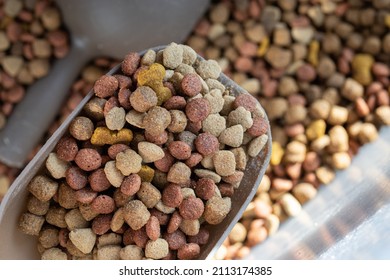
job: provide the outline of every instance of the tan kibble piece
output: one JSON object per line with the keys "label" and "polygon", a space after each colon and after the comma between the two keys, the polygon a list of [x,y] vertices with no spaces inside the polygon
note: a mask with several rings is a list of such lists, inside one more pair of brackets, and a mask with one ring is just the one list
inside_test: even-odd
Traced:
{"label": "tan kibble piece", "polygon": [[292,163],[299,162],[303,162],[305,158],[306,154],[306,149],[307,151],[306,145],[298,141],[293,141],[289,143],[286,148],[285,159],[287,162]]}
{"label": "tan kibble piece", "polygon": [[199,233],[200,227],[200,223],[198,219],[194,220],[182,220],[179,227],[181,231],[185,234],[189,236],[193,236]]}
{"label": "tan kibble piece", "polygon": [[57,206],[51,206],[48,211],[45,217],[47,223],[51,224],[60,228],[65,228],[68,226],[67,225],[65,221],[65,216],[67,212],[67,211],[65,208]]}
{"label": "tan kibble piece", "polygon": [[94,130],[94,126],[92,121],[88,118],[87,117],[79,116],[74,119],[71,123],[69,127],[69,131],[72,136],[76,139],[82,141],[83,141],[87,140],[91,138]]}
{"label": "tan kibble piece", "polygon": [[165,214],[171,214],[176,210],[174,209],[176,208],[167,206],[160,200],[155,206],[155,208]]}
{"label": "tan kibble piece", "polygon": [[117,169],[125,176],[129,176],[130,174],[137,173],[141,170],[142,164],[142,157],[133,150],[132,149],[128,149],[124,151],[117,154],[115,164]]}
{"label": "tan kibble piece", "polygon": [[300,203],[303,204],[308,201],[312,199],[316,196],[317,192],[317,190],[312,184],[303,182],[298,184],[292,189],[292,191],[293,195],[297,198]]}
{"label": "tan kibble piece", "polygon": [[360,131],[358,137],[359,141],[363,144],[365,144],[373,141],[377,139],[378,137],[378,132],[375,126],[371,123],[363,123]]}
{"label": "tan kibble piece", "polygon": [[114,214],[111,221],[110,226],[111,230],[115,232],[121,229],[125,221],[124,218],[123,212],[123,208],[119,208]]}
{"label": "tan kibble piece", "polygon": [[278,216],[274,215],[275,214],[271,214],[269,215],[268,215],[264,222],[264,226],[267,230],[269,236],[271,236],[276,233],[278,229],[280,224],[280,220],[279,220]]}
{"label": "tan kibble piece", "polygon": [[129,202],[123,207],[123,212],[124,218],[127,223],[133,230],[137,230],[144,226],[146,224],[150,217],[150,213],[147,208],[142,201],[138,200],[133,200]]}
{"label": "tan kibble piece", "polygon": [[238,147],[240,148],[235,148],[231,150],[230,151],[234,154],[236,163],[236,169],[239,170],[244,171],[246,167],[247,163],[247,155],[245,151],[242,147]]}
{"label": "tan kibble piece", "polygon": [[289,193],[285,193],[280,197],[279,201],[284,210],[288,216],[296,216],[301,212],[302,208],[301,204],[298,201],[294,196]]}
{"label": "tan kibble piece", "polygon": [[144,129],[145,128],[143,122],[144,118],[146,115],[146,113],[142,113],[138,112],[135,110],[131,110],[126,114],[125,118],[127,122],[131,125],[135,126],[135,127]]}
{"label": "tan kibble piece", "polygon": [[350,166],[351,162],[351,158],[349,154],[346,152],[338,152],[331,155],[331,163],[333,167],[333,168],[341,170],[341,169],[345,169]]}
{"label": "tan kibble piece", "polygon": [[330,129],[328,133],[330,140],[330,141],[328,149],[332,152],[347,152],[349,148],[349,142],[348,144],[349,138],[348,133],[344,127],[339,125],[336,125]]}
{"label": "tan kibble piece", "polygon": [[242,223],[239,222],[235,224],[228,236],[228,237],[232,244],[233,243],[242,242],[246,239],[247,233],[247,231],[245,227]]}
{"label": "tan kibble piece", "polygon": [[120,245],[106,245],[108,246],[104,246],[97,249],[96,259],[99,260],[119,260],[120,258],[120,250],[122,249]]}
{"label": "tan kibble piece", "polygon": [[89,228],[84,228],[80,229],[75,229],[69,232],[69,238],[76,247],[78,249],[85,254],[89,254],[92,250],[95,244],[96,240],[96,234]]}
{"label": "tan kibble piece", "polygon": [[135,245],[127,245],[121,249],[119,253],[121,261],[122,260],[139,260],[143,259],[144,255],[144,253],[143,249]]}
{"label": "tan kibble piece", "polygon": [[145,257],[153,259],[161,259],[167,256],[169,251],[169,248],[168,243],[165,239],[159,238],[157,240],[153,241],[154,240],[149,240],[146,245],[145,250]]}
{"label": "tan kibble piece", "polygon": [[107,101],[105,99],[97,97],[93,97],[84,107],[84,110],[86,114],[87,115],[94,120],[102,120],[104,117],[104,106]]}
{"label": "tan kibble piece", "polygon": [[190,179],[191,173],[191,169],[185,164],[181,162],[176,162],[176,163],[172,165],[168,172],[167,179],[170,182],[178,184],[183,184],[187,183]]}
{"label": "tan kibble piece", "polygon": [[51,248],[44,251],[41,256],[41,260],[67,260],[67,254],[60,249],[58,248]]}
{"label": "tan kibble piece", "polygon": [[224,150],[220,151],[218,151],[214,154],[213,159],[214,166],[217,174],[221,176],[228,176],[233,174],[236,168],[236,163],[234,154],[230,151]]}
{"label": "tan kibble piece", "polygon": [[38,175],[32,179],[28,186],[29,191],[37,198],[43,202],[48,201],[54,196],[57,191],[58,187],[58,183],[45,176],[41,175]]}
{"label": "tan kibble piece", "polygon": [[155,106],[149,110],[143,120],[143,127],[144,125],[146,131],[152,135],[159,135],[164,132],[165,129],[170,125],[171,121],[171,116],[168,110],[159,106]]}
{"label": "tan kibble piece", "polygon": [[355,101],[357,98],[362,97],[363,97],[364,91],[364,90],[363,86],[353,79],[351,78],[347,78],[345,81],[345,82],[342,89],[342,94],[343,96],[351,101]]}
{"label": "tan kibble piece", "polygon": [[116,162],[114,161],[111,161],[107,162],[104,168],[104,172],[108,180],[114,187],[119,188],[121,185],[124,178],[124,176],[121,172],[116,166]]}
{"label": "tan kibble piece", "polygon": [[121,130],[124,126],[126,122],[125,115],[126,117],[126,113],[123,107],[114,107],[106,114],[105,119],[106,126],[111,130]]}
{"label": "tan kibble piece", "polygon": [[[46,214],[48,210],[50,205],[50,201],[46,201],[44,202],[39,200],[39,199],[32,195],[30,195],[27,202],[27,211],[31,213],[39,216],[44,215]],[[1,176],[0,179],[1,181]]]}
{"label": "tan kibble piece", "polygon": [[99,214],[92,210],[91,204],[81,204],[79,207],[80,212],[84,219],[88,221],[92,221],[93,219],[99,215]]}
{"label": "tan kibble piece", "polygon": [[226,128],[226,119],[219,114],[210,114],[202,123],[202,129],[204,132],[208,132],[213,135],[217,137],[221,134],[221,132],[225,130]]}
{"label": "tan kibble piece", "polygon": [[327,122],[332,125],[341,125],[345,123],[347,121],[348,117],[348,109],[344,107],[334,105],[331,109],[328,117]]}
{"label": "tan kibble piece", "polygon": [[267,134],[263,134],[263,135],[257,137],[250,141],[248,148],[248,155],[252,157],[256,157],[259,154],[266,144],[268,140],[268,136]]}
{"label": "tan kibble piece", "polygon": [[320,152],[326,148],[330,143],[330,138],[328,135],[324,135],[321,137],[316,139],[311,143],[310,148],[312,151],[316,152]]}
{"label": "tan kibble piece", "polygon": [[239,124],[243,127],[244,132],[245,131],[253,125],[253,121],[251,113],[243,107],[239,105],[239,107],[229,113],[227,121],[228,127]]}
{"label": "tan kibble piece", "polygon": [[45,222],[45,218],[41,216],[36,215],[29,213],[23,213],[19,221],[19,229],[25,234],[38,236],[44,222]]}
{"label": "tan kibble piece", "polygon": [[202,78],[203,79],[209,79],[207,78],[217,79],[219,76],[221,72],[221,68],[218,63],[214,60],[203,60],[205,61],[200,61],[196,69],[196,71]]}
{"label": "tan kibble piece", "polygon": [[154,186],[150,183],[146,182],[142,182],[141,186],[138,192],[137,193],[138,198],[140,199],[147,208],[153,208],[161,199],[161,192]]}
{"label": "tan kibble piece", "polygon": [[98,245],[95,247],[100,248],[109,245],[120,245],[122,242],[122,235],[116,233],[110,232],[112,233],[107,233],[100,236],[98,236],[96,244]]}
{"label": "tan kibble piece", "polygon": [[325,184],[329,184],[335,177],[335,173],[333,170],[326,166],[322,166],[315,170],[315,172],[316,176],[320,182],[321,183]]}
{"label": "tan kibble piece", "polygon": [[168,131],[175,133],[179,133],[185,130],[185,129],[187,125],[187,118],[184,112],[179,110],[170,110],[171,118],[171,122],[169,126],[167,127]]}
{"label": "tan kibble piece", "polygon": [[145,163],[149,163],[154,162],[163,158],[165,154],[164,153],[163,149],[157,145],[149,142],[144,141],[139,143],[138,144],[138,152],[142,159]]}
{"label": "tan kibble piece", "polygon": [[376,118],[381,122],[379,123],[386,125],[390,125],[390,106],[380,106],[375,110],[375,114]]}
{"label": "tan kibble piece", "polygon": [[151,108],[157,105],[158,101],[157,95],[155,91],[149,87],[147,86],[141,86],[136,89],[130,96],[130,103],[133,108],[137,111],[142,113],[146,112]]}
{"label": "tan kibble piece", "polygon": [[183,199],[185,199],[191,196],[195,197],[196,196],[195,193],[194,189],[190,188],[181,188],[181,191]]}
{"label": "tan kibble piece", "polygon": [[221,176],[216,173],[213,171],[205,169],[195,169],[194,172],[198,177],[203,178],[208,178],[214,181],[214,183],[219,183],[221,180]]}
{"label": "tan kibble piece", "polygon": [[210,113],[210,114],[214,114],[218,113],[222,110],[224,105],[224,101],[221,90],[217,89],[213,89],[208,93],[204,95],[204,98],[209,101],[211,110]]}
{"label": "tan kibble piece", "polygon": [[50,248],[55,247],[59,244],[59,230],[55,228],[48,227],[41,230],[39,234],[39,238],[38,240],[40,245],[46,249]]}
{"label": "tan kibble piece", "polygon": [[309,115],[315,119],[321,119],[326,120],[328,117],[331,109],[331,105],[328,101],[323,99],[318,99],[320,100],[316,100],[310,105],[309,110]]}
{"label": "tan kibble piece", "polygon": [[227,128],[223,131],[221,133],[219,137],[218,138],[219,142],[227,145],[233,147],[240,147],[243,141],[243,137],[244,131],[242,126],[240,125],[234,125],[232,126]]}
{"label": "tan kibble piece", "polygon": [[65,178],[65,174],[66,170],[70,167],[70,163],[59,158],[58,157],[56,153],[50,153],[46,161],[46,167],[50,174],[53,178],[58,179]]}
{"label": "tan kibble piece", "polygon": [[217,196],[215,196],[210,199],[206,202],[205,209],[203,217],[209,224],[215,225],[221,223],[228,213],[230,212],[231,208],[231,202],[230,198],[226,197],[227,198],[221,198]]}
{"label": "tan kibble piece", "polygon": [[303,105],[299,104],[294,104],[290,106],[289,106],[285,114],[284,118],[286,123],[289,124],[293,124],[298,123],[304,121],[307,115],[307,110]]}
{"label": "tan kibble piece", "polygon": [[66,213],[65,217],[65,221],[69,230],[72,230],[80,228],[86,228],[89,226],[89,222],[85,220],[81,213],[79,209],[73,209]]}

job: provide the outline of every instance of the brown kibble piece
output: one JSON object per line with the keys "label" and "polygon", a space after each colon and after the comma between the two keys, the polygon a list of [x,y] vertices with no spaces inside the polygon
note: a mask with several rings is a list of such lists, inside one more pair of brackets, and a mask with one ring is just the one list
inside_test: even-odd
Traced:
{"label": "brown kibble piece", "polygon": [[198,75],[194,73],[185,74],[181,82],[181,88],[184,94],[185,94],[190,97],[194,96],[200,92],[202,88],[202,85],[200,79]]}
{"label": "brown kibble piece", "polygon": [[184,160],[188,159],[191,155],[191,147],[186,143],[182,141],[173,141],[168,144],[168,150],[172,156],[179,160]]}
{"label": "brown kibble piece", "polygon": [[19,229],[25,234],[38,236],[45,221],[45,220],[42,216],[38,216],[30,213],[23,213],[19,221]]}
{"label": "brown kibble piece", "polygon": [[141,186],[141,177],[137,174],[132,174],[127,177],[124,178],[120,187],[121,192],[129,196],[135,195],[137,193]]}
{"label": "brown kibble piece", "polygon": [[174,157],[170,154],[168,150],[164,150],[164,157],[154,162],[155,167],[162,172],[168,172],[171,167],[175,161]]}
{"label": "brown kibble piece", "polygon": [[214,181],[208,178],[200,178],[197,182],[195,188],[195,192],[198,197],[204,200],[207,200],[214,196],[216,187]]}
{"label": "brown kibble piece", "polygon": [[181,247],[186,244],[186,237],[182,231],[178,230],[175,231],[171,233],[165,233],[163,236],[163,237],[168,243],[169,249],[172,250],[177,250]]}
{"label": "brown kibble piece", "polygon": [[89,148],[83,148],[85,149],[80,149],[75,158],[75,162],[82,170],[87,171],[91,171],[96,169],[100,167],[102,162],[102,159],[100,155],[97,150]]}
{"label": "brown kibble piece", "polygon": [[178,211],[175,211],[172,215],[169,221],[167,229],[167,233],[171,233],[175,231],[179,228],[181,223],[183,219],[180,215]]}
{"label": "brown kibble piece", "polygon": [[137,111],[142,113],[147,111],[151,108],[155,106],[156,106],[158,101],[157,96],[153,89],[147,86],[141,86],[136,89],[130,96],[130,103],[133,108]]}
{"label": "brown kibble piece", "polygon": [[213,135],[207,132],[198,135],[194,142],[196,148],[198,152],[204,156],[210,155],[217,151],[219,148],[219,142],[217,138]]}
{"label": "brown kibble piece", "polygon": [[68,168],[65,173],[65,176],[67,184],[73,189],[75,190],[79,190],[85,187],[88,181],[86,173],[79,168],[74,166],[69,168]]}
{"label": "brown kibble piece", "polygon": [[88,178],[88,181],[92,189],[97,192],[101,192],[108,189],[111,185],[111,184],[107,178],[103,168],[99,168],[91,173]]}
{"label": "brown kibble piece", "polygon": [[121,65],[121,69],[123,72],[125,74],[129,76],[133,75],[137,69],[141,58],[139,54],[135,52],[129,52],[125,57]]}
{"label": "brown kibble piece", "polygon": [[57,144],[56,147],[56,151],[58,158],[59,158],[66,161],[73,161],[77,154],[78,150],[78,146],[76,141],[73,137],[69,136],[64,136],[66,137],[61,138]]}
{"label": "brown kibble piece", "polygon": [[147,258],[156,259],[161,259],[168,255],[169,249],[169,247],[167,241],[161,238],[156,239],[158,240],[149,240],[146,245],[145,250],[145,255]]}
{"label": "brown kibble piece", "polygon": [[181,162],[176,162],[176,163],[172,165],[168,172],[167,179],[170,182],[175,183],[180,185],[189,182],[191,174],[191,169],[185,164]]}
{"label": "brown kibble piece", "polygon": [[133,230],[137,230],[141,228],[146,224],[150,217],[150,213],[147,208],[143,203],[142,201],[138,200],[132,200],[125,205],[123,209],[124,218],[127,223]]}
{"label": "brown kibble piece", "polygon": [[37,198],[41,201],[46,202],[44,201],[48,201],[56,194],[58,187],[58,183],[45,176],[41,175],[36,175],[31,181],[28,186],[29,191]]}
{"label": "brown kibble piece", "polygon": [[107,195],[99,195],[92,201],[91,206],[92,210],[95,212],[99,214],[107,214],[112,213],[115,209],[115,203],[113,198]]}
{"label": "brown kibble piece", "polygon": [[178,259],[182,260],[186,260],[195,259],[199,256],[200,252],[200,247],[198,244],[194,243],[189,243],[184,245],[178,249]]}
{"label": "brown kibble piece", "polygon": [[155,216],[151,216],[148,222],[146,223],[145,228],[147,236],[152,240],[157,240],[160,236],[160,224],[158,220]]}
{"label": "brown kibble piece", "polygon": [[91,228],[94,233],[98,235],[102,235],[108,232],[110,229],[111,222],[112,216],[111,214],[101,214],[99,215],[93,219]]}
{"label": "brown kibble piece", "polygon": [[201,199],[193,197],[189,197],[185,199],[182,202],[179,207],[180,215],[185,219],[189,220],[193,220],[197,219],[201,217],[204,211],[204,205]]}
{"label": "brown kibble piece", "polygon": [[140,199],[147,208],[153,208],[161,199],[161,194],[159,190],[149,182],[142,182],[139,190],[137,193],[138,198]]}
{"label": "brown kibble piece", "polygon": [[166,206],[171,207],[177,207],[182,203],[183,199],[182,191],[180,186],[175,184],[168,184],[164,189],[162,193],[162,201]]}
{"label": "brown kibble piece", "polygon": [[188,102],[185,109],[186,114],[188,118],[191,122],[199,122],[205,120],[210,113],[211,109],[209,101],[203,98],[195,98]]}
{"label": "brown kibble piece", "polygon": [[90,139],[92,135],[94,130],[94,126],[92,121],[88,118],[87,117],[79,116],[74,119],[71,123],[69,127],[69,131],[72,136],[76,139],[82,141],[84,141]]}
{"label": "brown kibble piece", "polygon": [[96,96],[100,97],[101,98],[106,98],[114,95],[115,91],[117,90],[119,85],[118,81],[115,77],[107,75],[104,75],[98,79],[95,83],[93,88]]}

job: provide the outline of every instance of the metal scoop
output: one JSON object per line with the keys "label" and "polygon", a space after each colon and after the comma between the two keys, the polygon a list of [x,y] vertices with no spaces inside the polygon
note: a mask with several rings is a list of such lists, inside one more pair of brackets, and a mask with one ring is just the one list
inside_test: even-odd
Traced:
{"label": "metal scoop", "polygon": [[169,0],[131,0],[83,0],[69,0],[65,1],[57,1],[63,15],[64,21],[70,32],[72,45],[70,53],[63,59],[58,61],[52,68],[49,75],[37,82],[29,88],[25,98],[15,109],[6,126],[0,133],[0,161],[12,167],[23,167],[28,156],[33,149],[39,142],[58,113],[72,82],[73,82],[86,62],[97,56],[107,56],[122,59],[129,50],[138,51],[158,45],[163,45],[173,42],[182,42],[193,28],[197,20],[202,16],[209,4],[209,0],[200,0],[196,1],[186,0],[177,1]]}
{"label": "metal scoop", "polygon": [[[90,100],[94,93],[91,91],[47,142],[14,182],[0,205],[0,259],[38,259],[39,255],[37,249],[37,237],[27,235],[18,230],[18,224],[20,215],[24,212],[28,194],[27,186],[30,181],[41,169],[45,165],[45,161],[49,154],[55,147],[58,141],[67,130],[70,123],[81,111],[84,105]],[[208,259],[212,258],[233,227],[241,217],[244,211],[254,196],[261,180],[268,166],[271,153],[271,134],[269,129],[267,143],[258,156],[249,160],[240,186],[236,189],[232,199],[232,209],[223,221],[217,225],[209,225],[210,236],[208,244],[201,247],[201,253],[198,259]],[[219,80],[236,96],[246,91],[243,89],[225,75],[221,74]],[[116,74],[120,69],[120,64],[107,73],[110,75]],[[157,51],[164,47],[158,47],[153,49]],[[203,59],[199,55],[198,59]]]}

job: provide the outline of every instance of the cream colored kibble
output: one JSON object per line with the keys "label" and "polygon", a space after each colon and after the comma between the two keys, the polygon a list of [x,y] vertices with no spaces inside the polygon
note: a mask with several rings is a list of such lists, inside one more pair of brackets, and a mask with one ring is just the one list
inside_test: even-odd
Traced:
{"label": "cream colored kibble", "polygon": [[154,186],[150,183],[146,182],[142,182],[141,186],[138,192],[137,193],[138,198],[140,199],[147,208],[153,208],[161,199],[161,192]]}
{"label": "cream colored kibble", "polygon": [[179,227],[181,231],[185,234],[189,236],[193,236],[199,233],[200,225],[200,223],[198,219],[194,220],[184,220],[181,222]]}
{"label": "cream colored kibble", "polygon": [[242,145],[244,131],[242,126],[240,125],[233,125],[233,126],[226,128],[220,135],[218,139],[219,139],[220,143],[222,143],[232,147],[238,147]]}
{"label": "cream colored kibble", "polygon": [[124,151],[117,154],[115,160],[116,167],[124,176],[128,176],[133,173],[137,173],[141,170],[142,164],[142,157],[132,149],[128,149]]}
{"label": "cream colored kibble", "polygon": [[360,131],[358,137],[359,141],[363,144],[365,144],[373,141],[377,139],[378,137],[378,132],[375,126],[371,123],[363,123]]}
{"label": "cream colored kibble", "polygon": [[346,152],[340,152],[332,154],[331,159],[332,166],[336,169],[345,169],[350,166],[351,162],[351,158],[349,154]]}
{"label": "cream colored kibble", "polygon": [[243,242],[245,239],[247,235],[247,231],[245,227],[242,223],[238,222],[239,223],[236,223],[229,234],[229,239],[232,243]]}
{"label": "cream colored kibble", "polygon": [[82,229],[76,229],[72,230],[69,234],[69,238],[76,247],[78,249],[85,254],[89,254],[92,250],[95,244],[96,240],[96,234],[93,232],[91,228],[84,228]]}
{"label": "cream colored kibble", "polygon": [[252,157],[256,157],[264,147],[266,144],[268,140],[268,135],[266,134],[264,134],[255,138],[249,143],[248,150],[248,155]]}
{"label": "cream colored kibble", "polygon": [[344,127],[339,125],[336,125],[330,129],[328,134],[330,138],[330,141],[328,149],[332,152],[344,152],[348,151],[349,147],[349,142],[348,144],[349,138],[348,133]]}
{"label": "cream colored kibble", "polygon": [[236,163],[236,169],[239,170],[244,171],[246,167],[247,163],[247,155],[245,151],[242,147],[238,147],[240,148],[236,148],[229,150],[234,154]]}
{"label": "cream colored kibble", "polygon": [[239,124],[243,127],[244,131],[245,131],[253,125],[253,121],[251,113],[243,107],[239,105],[239,107],[229,113],[227,121],[228,121],[228,125],[229,127],[234,125]]}
{"label": "cream colored kibble", "polygon": [[233,174],[236,168],[236,163],[234,154],[230,151],[224,150],[220,150],[222,151],[217,151],[213,156],[213,161],[215,169],[217,174],[221,176],[228,176]]}
{"label": "cream colored kibble", "polygon": [[120,250],[119,255],[121,260],[140,260],[144,257],[144,253],[143,249],[135,245],[127,245]]}
{"label": "cream colored kibble", "polygon": [[65,221],[69,230],[73,230],[79,228],[86,228],[89,226],[89,222],[85,220],[80,211],[77,207],[76,209],[73,209],[66,213],[65,217]]}
{"label": "cream colored kibble", "polygon": [[201,159],[201,164],[204,168],[212,170],[216,169],[215,168],[213,158],[214,154],[210,155],[204,156],[202,160]]}
{"label": "cream colored kibble", "polygon": [[269,214],[265,220],[264,225],[264,226],[267,230],[269,236],[271,236],[276,233],[278,229],[280,224],[280,220],[279,220],[278,216],[274,215],[275,214]]}
{"label": "cream colored kibble", "polygon": [[292,191],[293,195],[297,198],[300,203],[303,204],[308,201],[314,198],[315,197],[317,193],[317,189],[311,184],[310,183],[302,182],[293,187]]}
{"label": "cream colored kibble", "polygon": [[221,176],[214,172],[210,170],[204,169],[195,169],[194,172],[198,177],[203,178],[208,178],[214,181],[214,183],[219,183],[221,180]]}
{"label": "cream colored kibble", "polygon": [[104,171],[104,172],[108,180],[114,187],[119,188],[121,185],[124,178],[124,176],[121,172],[116,166],[116,162],[114,161],[109,161],[105,164]]}
{"label": "cream colored kibble", "polygon": [[322,166],[315,170],[315,172],[317,177],[320,182],[324,184],[328,184],[333,180],[335,176],[335,172],[331,169],[330,168],[325,166]]}
{"label": "cream colored kibble", "polygon": [[124,126],[126,122],[126,118],[125,120],[126,114],[124,108],[120,107],[114,107],[108,112],[105,118],[106,126],[111,130],[121,130]]}
{"label": "cream colored kibble", "polygon": [[231,203],[230,198],[226,197],[227,198],[220,198],[216,196],[214,196],[206,202],[205,208],[203,216],[206,221],[210,224],[215,225],[221,223],[223,219],[224,219],[231,209]]}
{"label": "cream colored kibble", "polygon": [[52,248],[45,250],[41,255],[41,260],[67,260],[67,254],[60,249],[58,248]]}
{"label": "cream colored kibble", "polygon": [[47,169],[50,173],[53,178],[58,179],[64,178],[66,170],[70,167],[70,163],[59,158],[58,157],[56,153],[50,153],[46,161],[46,167]]}
{"label": "cream colored kibble", "polygon": [[143,203],[142,201],[138,200],[130,200],[123,208],[123,212],[124,218],[126,222],[133,230],[137,230],[141,228],[146,224],[150,217],[150,213],[147,208]]}
{"label": "cream colored kibble", "polygon": [[124,218],[123,212],[123,208],[118,208],[120,209],[117,209],[113,216],[112,221],[111,219],[110,227],[113,232],[118,231],[123,225],[125,221]]}
{"label": "cream colored kibble", "polygon": [[122,247],[119,245],[107,245],[97,249],[96,259],[99,260],[119,260],[120,258],[120,252]]}
{"label": "cream colored kibble", "polygon": [[100,248],[109,245],[121,245],[122,241],[122,235],[115,233],[111,232],[102,235],[97,238],[97,246],[95,247]]}
{"label": "cream colored kibble", "polygon": [[204,98],[209,101],[211,109],[211,114],[219,113],[223,108],[224,104],[224,100],[222,94],[222,92],[218,89],[213,89],[208,93],[204,95]]}
{"label": "cream colored kibble", "polygon": [[332,125],[341,125],[345,123],[347,121],[348,117],[348,110],[347,108],[335,105],[331,109],[328,117],[327,122]]}
{"label": "cream colored kibble", "polygon": [[302,207],[301,205],[295,197],[289,193],[285,193],[280,197],[279,201],[284,210],[288,216],[297,216],[301,211]]}
{"label": "cream colored kibble", "polygon": [[173,207],[166,206],[161,200],[155,205],[155,208],[163,213],[168,214],[172,214],[176,209]]}
{"label": "cream colored kibble", "polygon": [[149,240],[146,245],[145,250],[145,256],[146,258],[157,259],[161,259],[167,256],[169,252],[169,248],[168,244],[166,240],[161,238],[156,239],[158,240],[152,241],[154,240]]}
{"label": "cream colored kibble", "polygon": [[161,159],[165,156],[164,152],[161,147],[153,143],[152,143],[144,141],[139,143],[138,144],[138,152],[142,159],[145,163],[149,163],[154,162]]}
{"label": "cream colored kibble", "polygon": [[208,132],[217,137],[221,134],[221,132],[225,130],[226,128],[226,119],[219,114],[210,114],[202,123],[202,128],[204,132]]}
{"label": "cream colored kibble", "polygon": [[143,122],[144,118],[146,115],[146,113],[142,113],[138,112],[135,110],[131,110],[126,114],[125,118],[128,123],[138,128],[144,129],[145,128]]}
{"label": "cream colored kibble", "polygon": [[58,183],[45,176],[41,175],[36,175],[31,181],[28,186],[29,191],[37,198],[43,202],[48,201],[54,196],[58,189]]}

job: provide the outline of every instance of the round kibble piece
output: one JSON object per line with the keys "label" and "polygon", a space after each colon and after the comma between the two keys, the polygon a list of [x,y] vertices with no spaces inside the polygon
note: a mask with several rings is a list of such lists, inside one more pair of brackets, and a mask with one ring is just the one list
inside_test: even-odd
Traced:
{"label": "round kibble piece", "polygon": [[187,143],[180,141],[173,141],[168,144],[168,150],[172,156],[179,160],[184,160],[188,159],[191,155],[191,148]]}
{"label": "round kibble piece", "polygon": [[185,164],[181,162],[175,162],[169,170],[167,176],[167,180],[170,182],[175,183],[180,185],[188,183],[190,179],[191,173],[191,169]]}
{"label": "round kibble piece", "polygon": [[201,217],[204,211],[204,205],[201,199],[193,197],[189,197],[185,199],[184,199],[180,205],[179,207],[180,215],[185,219],[189,220],[193,220],[197,219]]}
{"label": "round kibble piece", "polygon": [[115,209],[115,203],[112,197],[111,197],[107,195],[99,195],[92,201],[91,206],[92,210],[97,213],[102,214],[107,214],[112,213]]}
{"label": "round kibble piece", "polygon": [[121,192],[126,195],[129,196],[135,195],[137,193],[141,186],[141,177],[137,174],[132,174],[124,178],[120,187]]}
{"label": "round kibble piece", "polygon": [[149,240],[146,245],[145,250],[145,257],[153,259],[161,259],[167,256],[169,251],[169,247],[167,241],[161,238],[156,239],[158,240]]}
{"label": "round kibble piece", "polygon": [[86,173],[79,168],[74,166],[69,168],[68,168],[65,173],[65,175],[66,181],[71,188],[75,190],[79,190],[85,187],[88,182],[88,179]]}
{"label": "round kibble piece", "polygon": [[76,139],[82,141],[84,141],[90,139],[92,135],[94,130],[94,126],[92,121],[90,119],[86,117],[80,116],[81,117],[76,117],[71,123],[69,129],[70,134]]}
{"label": "round kibble piece", "polygon": [[164,189],[162,193],[162,201],[166,206],[171,207],[177,207],[182,203],[183,199],[182,191],[180,186],[175,184],[168,184]]}
{"label": "round kibble piece", "polygon": [[207,200],[214,196],[216,188],[214,181],[208,178],[202,178],[198,180],[195,187],[195,192],[198,197],[204,200]]}
{"label": "round kibble piece", "polygon": [[181,88],[184,94],[190,97],[197,95],[201,91],[202,87],[202,84],[198,75],[194,73],[185,74],[181,82]]}
{"label": "round kibble piece", "polygon": [[129,52],[125,57],[121,65],[121,69],[123,73],[129,76],[133,75],[137,69],[138,66],[141,58],[139,54],[135,52]]}
{"label": "round kibble piece", "polygon": [[219,148],[219,143],[218,138],[217,138],[213,135],[207,132],[198,135],[194,142],[197,151],[204,156],[210,155],[216,152]]}
{"label": "round kibble piece", "polygon": [[204,98],[195,98],[188,102],[185,109],[186,114],[188,118],[191,122],[199,122],[205,120],[207,117],[211,112],[211,107],[209,101]]}
{"label": "round kibble piece", "polygon": [[178,249],[178,259],[182,260],[186,260],[195,259],[199,256],[200,252],[200,247],[198,244],[194,243],[189,243],[184,245]]}
{"label": "round kibble piece", "polygon": [[100,154],[99,154],[97,150],[89,148],[83,148],[85,149],[80,149],[75,158],[75,162],[82,170],[86,171],[90,171],[95,170],[100,167],[102,162],[102,158]]}
{"label": "round kibble piece", "polygon": [[61,138],[57,144],[56,147],[56,151],[58,158],[59,158],[66,161],[72,161],[76,157],[78,150],[78,146],[76,140],[72,137],[68,136],[64,136],[66,137]]}
{"label": "round kibble piece", "polygon": [[124,126],[126,122],[125,118],[126,114],[124,108],[114,107],[110,110],[109,110],[105,117],[106,126],[111,130],[121,130]]}
{"label": "round kibble piece", "polygon": [[181,247],[186,244],[186,237],[182,231],[178,230],[175,231],[171,233],[165,233],[163,237],[168,243],[169,249],[172,250],[177,250]]}
{"label": "round kibble piece", "polygon": [[157,97],[156,93],[150,87],[146,86],[141,86],[136,89],[130,96],[130,103],[133,108],[137,111],[142,113],[147,111],[151,108],[157,105],[158,100]]}
{"label": "round kibble piece", "polygon": [[94,89],[95,95],[101,98],[106,98],[114,95],[115,91],[117,90],[119,85],[118,81],[115,77],[107,75],[104,75],[96,81],[94,85]]}

